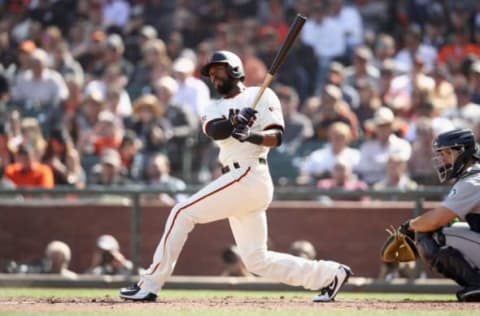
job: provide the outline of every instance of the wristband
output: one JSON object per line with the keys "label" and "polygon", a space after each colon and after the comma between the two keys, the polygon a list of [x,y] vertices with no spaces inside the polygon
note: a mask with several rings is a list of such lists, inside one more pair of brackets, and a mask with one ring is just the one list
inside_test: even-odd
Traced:
{"label": "wristband", "polygon": [[258,133],[251,133],[249,137],[245,140],[253,144],[260,145],[263,143],[264,137],[262,134]]}

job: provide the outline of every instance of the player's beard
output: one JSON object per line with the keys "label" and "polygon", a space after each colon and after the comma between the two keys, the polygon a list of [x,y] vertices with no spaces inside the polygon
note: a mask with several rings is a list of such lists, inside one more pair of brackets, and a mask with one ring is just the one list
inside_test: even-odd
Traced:
{"label": "player's beard", "polygon": [[222,95],[226,95],[229,94],[234,87],[235,85],[235,80],[229,77],[229,78],[221,80],[222,83],[216,87],[217,92]]}

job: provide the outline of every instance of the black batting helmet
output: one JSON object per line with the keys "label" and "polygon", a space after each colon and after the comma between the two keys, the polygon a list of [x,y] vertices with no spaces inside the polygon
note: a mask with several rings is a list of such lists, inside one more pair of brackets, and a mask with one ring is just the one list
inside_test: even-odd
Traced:
{"label": "black batting helmet", "polygon": [[[434,166],[437,172],[440,182],[443,182],[451,178],[456,178],[460,175],[468,161],[472,159],[476,160],[480,160],[480,156],[478,152],[478,146],[475,140],[475,136],[471,130],[467,129],[455,129],[440,134],[436,137],[433,143],[433,149],[436,153],[433,159],[434,161]],[[445,149],[454,149],[460,152],[459,153],[453,164],[446,165],[438,152],[438,151]]]}
{"label": "black batting helmet", "polygon": [[239,57],[235,54],[229,51],[222,50],[214,52],[207,64],[203,66],[201,70],[201,74],[208,77],[209,73],[209,69],[211,65],[216,64],[227,64],[227,71],[229,75],[233,78],[243,80],[245,76],[242,62]]}

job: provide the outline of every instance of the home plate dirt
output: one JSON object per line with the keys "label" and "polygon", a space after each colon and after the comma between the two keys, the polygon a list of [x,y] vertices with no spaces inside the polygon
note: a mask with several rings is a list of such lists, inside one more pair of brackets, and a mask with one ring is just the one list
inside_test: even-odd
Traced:
{"label": "home plate dirt", "polygon": [[57,311],[92,311],[137,310],[141,311],[158,309],[163,311],[168,310],[207,310],[213,308],[240,310],[281,310],[289,309],[296,310],[313,310],[317,309],[326,310],[402,310],[429,311],[438,310],[467,311],[480,310],[480,303],[461,303],[454,301],[426,301],[408,300],[350,299],[338,298],[335,302],[325,303],[314,303],[307,300],[303,297],[257,297],[253,298],[241,297],[187,298],[159,298],[155,303],[134,303],[106,296],[105,297],[87,298],[83,297],[75,298],[66,298],[54,297],[44,298],[22,297],[8,298],[0,297],[0,311],[36,311],[40,312]]}

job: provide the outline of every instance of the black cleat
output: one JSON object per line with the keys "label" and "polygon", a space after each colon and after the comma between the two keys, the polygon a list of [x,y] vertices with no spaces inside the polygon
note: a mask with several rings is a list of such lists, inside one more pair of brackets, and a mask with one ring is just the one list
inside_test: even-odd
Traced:
{"label": "black cleat", "polygon": [[333,281],[327,286],[321,289],[319,294],[313,298],[313,302],[329,302],[334,301],[335,297],[344,284],[347,282],[352,273],[351,269],[345,265],[340,265],[339,269],[335,276]]}
{"label": "black cleat", "polygon": [[480,302],[480,287],[467,287],[457,292],[456,294],[458,301],[463,302]]}
{"label": "black cleat", "polygon": [[147,301],[152,302],[156,300],[157,296],[156,294],[147,291],[141,288],[136,284],[135,284],[128,287],[120,289],[120,297],[127,300],[140,301]]}

